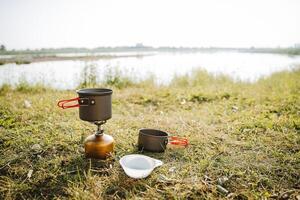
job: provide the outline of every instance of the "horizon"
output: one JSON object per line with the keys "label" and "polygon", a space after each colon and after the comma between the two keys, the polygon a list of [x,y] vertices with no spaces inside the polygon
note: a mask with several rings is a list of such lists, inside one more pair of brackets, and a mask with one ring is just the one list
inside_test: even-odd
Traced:
{"label": "horizon", "polygon": [[135,48],[137,49],[142,48],[140,49],[147,48],[155,49],[164,48],[168,48],[181,49],[179,48],[188,49],[253,49],[281,49],[296,48],[296,49],[300,48],[300,44],[296,43],[295,45],[289,46],[281,47],[283,46],[271,47],[258,47],[254,46],[246,47],[233,47],[227,46],[229,47],[209,46],[203,46],[199,47],[191,46],[153,46],[147,45],[139,46],[135,45],[117,46],[107,46],[87,47],[78,47],[72,46],[52,47],[31,48],[10,49],[5,46],[6,47],[6,51],[39,51],[45,49],[45,50],[52,49],[56,50],[63,49],[80,49],[93,50],[99,48],[108,48],[106,49],[113,48],[111,49],[118,48]]}
{"label": "horizon", "polygon": [[7,49],[29,49],[52,48],[86,48],[132,46],[137,43],[142,43],[146,46],[158,47],[163,46],[173,47],[202,48],[216,47],[221,48],[275,48],[280,47],[285,48],[300,44],[300,29],[298,25],[300,17],[300,1],[294,0],[267,0],[262,2],[258,0],[247,1],[229,0],[225,2],[220,2],[216,0],[206,1],[150,1],[152,2],[133,0],[124,2],[115,0],[107,1],[100,1],[94,0],[70,2],[66,0],[57,0],[47,1],[29,0],[25,2],[20,0],[1,0],[0,5],[0,44],[5,45]]}

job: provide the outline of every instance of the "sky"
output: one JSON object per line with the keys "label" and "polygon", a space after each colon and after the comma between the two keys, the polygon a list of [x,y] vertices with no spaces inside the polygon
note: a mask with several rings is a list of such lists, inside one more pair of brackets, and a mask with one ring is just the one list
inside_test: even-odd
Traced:
{"label": "sky", "polygon": [[5,45],[9,49],[76,47],[85,47],[92,48],[100,46],[132,46],[139,43],[156,47],[165,46],[208,47],[212,46],[225,47],[285,47],[300,43],[300,0],[178,0],[76,0],[0,0],[0,43]]}

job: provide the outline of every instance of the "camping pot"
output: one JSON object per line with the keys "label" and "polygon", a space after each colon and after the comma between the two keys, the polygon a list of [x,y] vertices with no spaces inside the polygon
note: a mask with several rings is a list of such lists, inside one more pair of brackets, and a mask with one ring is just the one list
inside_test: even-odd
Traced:
{"label": "camping pot", "polygon": [[[79,97],[66,100],[62,100],[57,103],[58,106],[64,109],[68,108],[79,107],[79,116],[81,120],[92,122],[99,121],[105,121],[111,118],[112,114],[112,92],[114,92],[110,89],[102,88],[88,88],[86,89],[82,89],[75,91],[78,93]],[[71,105],[66,105],[70,103],[71,102],[76,102],[78,103]]]}
{"label": "camping pot", "polygon": [[171,136],[166,132],[160,130],[152,129],[140,129],[139,132],[138,142],[138,146],[139,150],[143,150],[153,152],[164,152],[168,144],[184,146],[185,148],[188,144],[188,140],[185,138],[180,138],[176,136]]}

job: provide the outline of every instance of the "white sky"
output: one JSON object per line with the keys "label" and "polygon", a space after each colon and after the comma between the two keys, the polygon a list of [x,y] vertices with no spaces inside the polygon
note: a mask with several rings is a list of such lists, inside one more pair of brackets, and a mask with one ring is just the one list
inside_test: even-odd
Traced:
{"label": "white sky", "polygon": [[144,45],[161,46],[200,46],[243,47],[257,46],[262,47],[291,46],[300,42],[300,0],[177,0],[81,0],[0,0],[0,44],[4,44],[10,49],[52,47],[88,47],[132,45],[141,41]]}

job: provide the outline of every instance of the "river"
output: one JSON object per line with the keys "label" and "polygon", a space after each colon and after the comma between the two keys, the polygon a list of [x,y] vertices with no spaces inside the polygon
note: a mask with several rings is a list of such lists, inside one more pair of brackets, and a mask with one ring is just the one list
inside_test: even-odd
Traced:
{"label": "river", "polygon": [[103,81],[107,75],[114,75],[116,74],[127,77],[135,81],[139,81],[153,76],[157,84],[168,84],[175,75],[179,76],[193,73],[194,70],[205,70],[214,75],[222,74],[227,75],[235,80],[250,82],[254,82],[260,78],[268,76],[275,72],[286,70],[290,70],[300,65],[300,56],[292,56],[276,54],[251,53],[231,52],[220,52],[206,53],[201,52],[191,53],[177,53],[157,52],[147,53],[147,55],[140,54],[136,57],[123,57],[107,59],[101,59],[87,62],[75,60],[38,62],[23,65],[7,64],[0,66],[0,86],[4,84],[9,84],[14,85],[20,82],[25,81],[31,84],[39,83],[53,88],[62,89],[74,89],[82,82],[84,74],[87,70],[91,70],[99,82]]}

